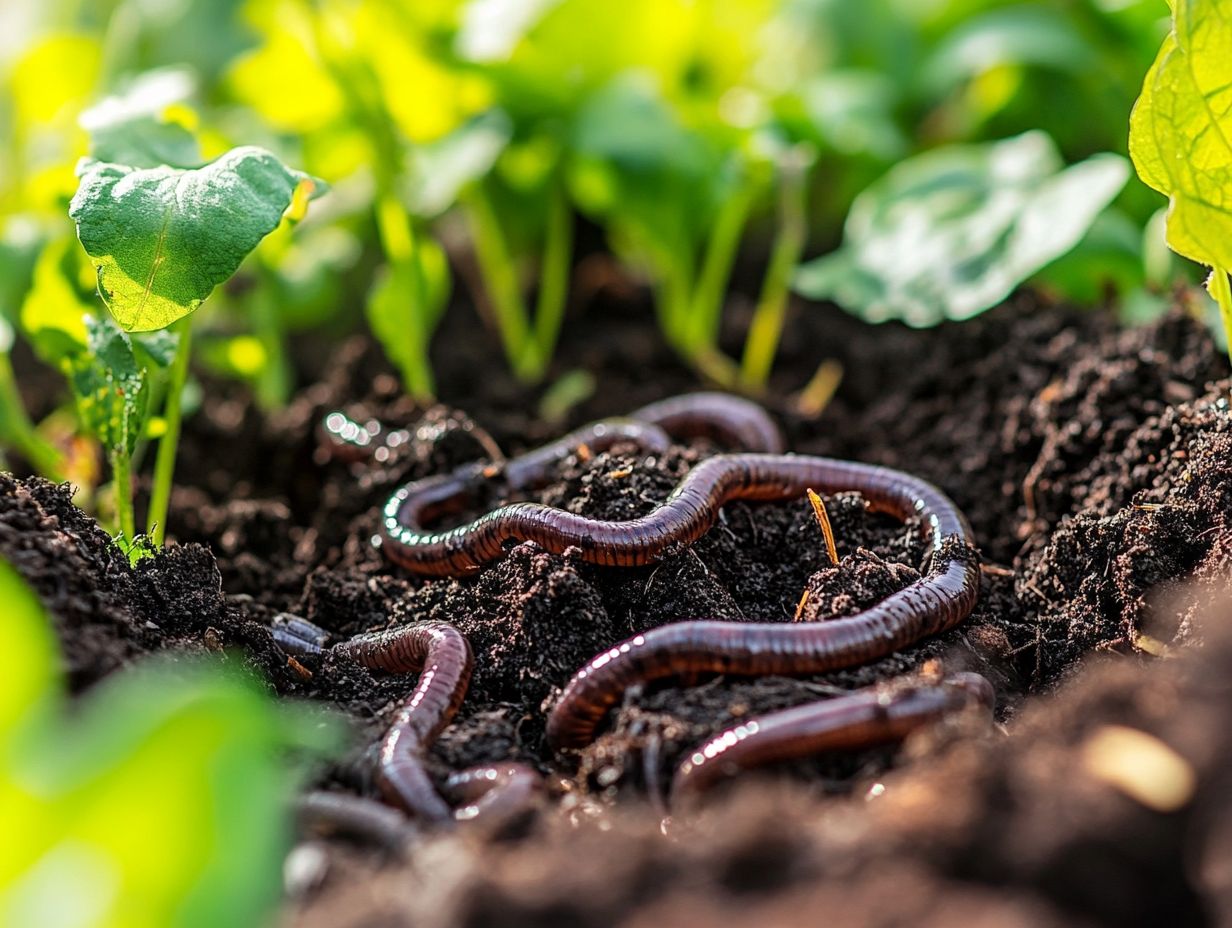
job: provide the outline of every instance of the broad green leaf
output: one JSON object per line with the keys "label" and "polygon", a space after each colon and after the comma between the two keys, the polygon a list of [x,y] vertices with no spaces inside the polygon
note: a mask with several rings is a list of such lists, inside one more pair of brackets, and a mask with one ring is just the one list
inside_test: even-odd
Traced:
{"label": "broad green leaf", "polygon": [[276,227],[293,202],[297,186],[310,183],[315,195],[325,185],[285,166],[269,152],[253,147],[236,148],[198,169],[146,168],[86,160],[79,166],[80,185],[70,207],[70,215],[76,222],[80,241],[96,266],[100,295],[121,326],[130,333],[163,328],[194,311],[213,289],[235,273],[243,259]]}
{"label": "broad green leaf", "polygon": [[916,326],[930,326],[947,319],[966,319],[996,305],[1024,280],[1073,248],[1128,180],[1128,163],[1120,156],[1103,153],[1066,169],[1048,136],[1037,131],[992,144],[939,149],[901,163],[857,198],[845,224],[843,247],[838,251],[799,268],[795,288],[808,298],[833,300],[845,309],[871,321],[899,319]]}
{"label": "broad green leaf", "polygon": [[138,76],[121,94],[108,97],[81,114],[79,122],[90,136],[90,157],[97,161],[123,164],[138,168],[153,168],[165,165],[184,168],[199,166],[202,160],[198,144],[190,129],[174,119],[174,115],[193,94],[195,81],[183,69],[161,69]]}
{"label": "broad green leaf", "polygon": [[1130,153],[1141,180],[1171,198],[1167,224],[1167,242],[1177,252],[1193,260],[1222,269],[1232,268],[1232,0],[1172,0],[1173,26],[1146,78],[1130,122]]}
{"label": "broad green leaf", "polygon": [[136,359],[128,336],[108,318],[88,317],[87,321],[88,351],[70,358],[67,365],[79,417],[84,427],[108,450],[131,454],[141,433],[147,411],[148,395],[146,372]]}

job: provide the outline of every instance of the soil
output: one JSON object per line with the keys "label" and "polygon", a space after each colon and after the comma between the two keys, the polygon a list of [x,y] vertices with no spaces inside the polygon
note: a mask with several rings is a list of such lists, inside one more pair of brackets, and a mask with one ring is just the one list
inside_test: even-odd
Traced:
{"label": "soil", "polygon": [[[657,925],[815,922],[820,911],[835,924],[1119,925],[1214,924],[1232,915],[1232,806],[1227,799],[1232,757],[1232,630],[1225,629],[1232,555],[1232,437],[1226,361],[1181,308],[1150,326],[1124,330],[1105,312],[1080,312],[1024,295],[974,321],[925,331],[867,326],[826,307],[796,307],[766,405],[785,428],[791,449],[896,466],[939,484],[967,512],[984,559],[984,588],[975,612],[961,628],[868,666],[806,679],[709,679],[633,693],[592,746],[563,764],[544,747],[544,710],[578,666],[619,639],[677,619],[791,620],[806,589],[803,621],[855,613],[914,580],[923,554],[914,528],[869,512],[856,493],[826,499],[841,562],[832,566],[808,504],[728,505],[718,526],[692,547],[647,568],[609,570],[523,544],[471,579],[421,580],[389,565],[372,543],[379,507],[398,484],[482,457],[476,425],[514,455],[584,422],[701,386],[658,342],[644,301],[607,287],[567,326],[555,372],[590,371],[599,387],[560,418],[540,416],[542,393],[515,384],[462,307],[435,341],[442,405],[421,409],[405,398],[376,346],[359,336],[340,345],[295,344],[302,388],[286,410],[262,416],[239,385],[211,382],[182,439],[167,550],[132,568],[62,486],[0,475],[0,550],[32,584],[54,614],[75,693],[153,651],[237,650],[274,693],[336,708],[355,721],[355,748],[319,774],[318,784],[372,796],[372,746],[413,683],[331,657],[294,666],[269,638],[270,620],[289,612],[339,636],[419,619],[451,621],[470,639],[477,661],[466,703],[431,755],[435,775],[475,763],[515,758],[538,766],[552,784],[547,808],[512,832],[426,836],[399,858],[338,840],[305,842],[292,860],[317,859],[311,880],[290,867],[287,925]],[[719,790],[697,817],[663,830],[645,802],[660,797],[682,753],[735,720],[911,673],[931,660],[984,674],[998,689],[1000,730],[959,718],[894,749],[796,762],[742,777]],[[628,447],[568,460],[536,498],[585,515],[618,520],[650,511],[712,446],[700,441],[651,457]],[[1090,745],[1111,725],[1144,731],[1196,778],[1183,807],[1161,812],[1100,772]],[[412,439],[382,464],[330,461],[318,448],[317,424],[334,408],[409,430]],[[837,394],[820,416],[801,414],[796,393],[828,357],[845,372]]]}

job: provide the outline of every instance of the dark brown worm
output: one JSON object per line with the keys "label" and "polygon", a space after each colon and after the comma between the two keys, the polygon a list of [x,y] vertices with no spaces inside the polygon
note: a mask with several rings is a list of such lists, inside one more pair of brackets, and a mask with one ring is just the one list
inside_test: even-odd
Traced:
{"label": "dark brown worm", "polygon": [[656,425],[677,439],[707,438],[733,450],[754,452],[779,453],[785,450],[782,434],[774,421],[760,405],[741,397],[715,392],[701,392],[673,397],[644,406],[630,414],[630,418]]}
{"label": "dark brown worm", "polygon": [[853,751],[901,741],[913,732],[959,710],[979,704],[991,711],[996,695],[987,680],[975,673],[960,673],[935,683],[870,687],[844,696],[810,703],[751,719],[720,733],[692,751],[678,767],[671,786],[671,807],[678,808],[726,777],[740,771],[778,761],[803,758],[834,751]]}
{"label": "dark brown worm", "polygon": [[[585,550],[603,542],[592,543],[586,526],[636,527],[638,523],[620,522],[599,523],[533,503],[515,503],[499,508],[466,525],[448,531],[432,532],[425,527],[446,513],[461,511],[493,475],[492,469],[471,464],[452,473],[407,484],[391,497],[383,512],[380,542],[390,559],[411,572],[437,576],[466,574],[501,555],[505,540],[536,540],[557,554],[575,543],[584,548],[583,558],[599,563],[627,566],[658,556],[630,560],[614,553],[612,560],[597,550],[588,558]],[[783,446],[781,434],[772,419],[756,403],[721,393],[700,393],[673,398],[643,407],[626,419],[608,420],[581,428],[548,445],[506,463],[503,475],[508,489],[523,491],[548,482],[560,461],[584,444],[594,451],[604,450],[619,441],[633,441],[652,453],[666,451],[667,433],[680,438],[709,437],[743,449],[778,452]],[[667,531],[662,546],[686,541]],[[697,534],[709,527],[708,521]]]}
{"label": "dark brown worm", "polygon": [[[467,690],[473,662],[468,642],[454,627],[443,623],[426,622],[353,637],[330,649],[367,667],[393,673],[422,672],[415,689],[398,714],[381,744],[378,780],[389,803],[432,823],[481,819],[501,823],[512,820],[534,804],[541,787],[541,777],[532,767],[512,762],[472,767],[449,776],[444,789],[465,805],[452,810],[436,792],[422,764],[422,755],[459,709]],[[297,616],[279,616],[271,630],[275,640],[287,652],[301,656],[321,655],[328,632]],[[321,799],[319,812],[345,824],[351,814],[364,815],[340,799],[330,807]]]}
{"label": "dark brown worm", "polygon": [[297,798],[294,808],[297,822],[301,830],[310,834],[325,836],[338,834],[362,840],[394,853],[399,853],[416,837],[417,831],[401,812],[377,801],[343,793],[314,791]]}
{"label": "dark brown worm", "polygon": [[445,783],[445,793],[458,804],[453,815],[459,821],[481,821],[499,827],[521,818],[542,793],[543,781],[538,771],[522,763],[506,762],[474,767],[451,774]]}
{"label": "dark brown worm", "polygon": [[[394,451],[412,441],[409,429],[388,429],[374,418],[361,422],[336,409],[325,416],[318,430],[319,449],[325,459],[353,463],[376,460],[379,464],[389,460]],[[463,420],[459,428],[474,439],[484,453],[491,461],[500,462],[505,458],[499,446],[487,432],[469,420]]]}
{"label": "dark brown worm", "polygon": [[[610,564],[640,564],[660,556],[670,545],[693,542],[715,519],[720,506],[731,499],[782,500],[802,495],[808,487],[825,494],[851,490],[860,491],[872,509],[904,520],[917,518],[929,545],[926,576],[857,615],[819,623],[738,623],[700,620],[675,623],[635,636],[597,656],[571,679],[548,719],[548,741],[556,749],[581,747],[589,742],[597,725],[630,686],[685,673],[723,673],[752,676],[814,674],[868,662],[959,624],[970,613],[979,594],[980,572],[965,518],[942,492],[925,481],[891,469],[814,457],[783,455],[720,455],[703,462],[684,479],[666,503],[641,520],[603,523],[540,507],[516,516],[515,528],[550,550],[562,550],[564,542],[581,546],[587,559]],[[473,538],[480,554],[508,529],[487,526]]]}
{"label": "dark brown worm", "polygon": [[[367,667],[397,674],[421,672],[414,690],[401,708],[380,745],[378,782],[388,802],[413,815],[434,823],[450,821],[454,813],[436,791],[423,764],[423,754],[456,713],[465,695],[474,663],[468,641],[452,626],[438,622],[424,622],[356,636],[331,648],[332,652],[345,656]],[[282,622],[271,629],[275,639],[285,650],[302,656],[320,654],[323,649],[311,639],[323,631],[301,619]]]}

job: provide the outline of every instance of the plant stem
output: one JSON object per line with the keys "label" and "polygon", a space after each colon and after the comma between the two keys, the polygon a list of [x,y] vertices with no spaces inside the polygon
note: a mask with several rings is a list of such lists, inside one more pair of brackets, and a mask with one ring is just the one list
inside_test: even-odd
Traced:
{"label": "plant stem", "polygon": [[573,229],[573,213],[561,184],[556,183],[550,195],[546,236],[540,274],[540,283],[534,318],[536,356],[534,374],[539,379],[546,371],[554,353],[568,299],[570,275],[572,267]]}
{"label": "plant stem", "polygon": [[693,351],[716,347],[720,332],[722,315],[732,268],[754,200],[754,189],[750,183],[726,199],[716,219],[707,247],[693,296],[689,321],[688,346]]}
{"label": "plant stem", "polygon": [[108,456],[112,471],[112,478],[119,532],[127,545],[132,543],[136,535],[132,493],[131,462],[125,448],[110,449]]}
{"label": "plant stem", "polygon": [[187,378],[191,348],[191,316],[176,324],[179,336],[176,353],[170,371],[164,410],[165,431],[160,439],[156,459],[147,524],[147,531],[156,547],[163,544],[166,532],[166,521],[182,418],[181,403],[183,391]]}
{"label": "plant stem", "polygon": [[1213,269],[1207,285],[1208,291],[1218,304],[1227,343],[1227,349],[1230,361],[1232,361],[1232,287],[1229,283],[1228,271],[1217,267]]}
{"label": "plant stem", "polygon": [[428,302],[427,286],[423,278],[419,246],[410,215],[396,194],[394,177],[386,175],[380,182],[381,191],[376,201],[376,220],[382,248],[391,267],[405,267],[413,278],[413,298],[407,322],[408,363],[400,366],[405,388],[419,401],[428,402],[434,398],[435,384],[428,353],[430,337],[435,324]]}
{"label": "plant stem", "polygon": [[462,197],[471,225],[476,257],[507,359],[516,377],[528,382],[534,379],[535,359],[527,349],[531,344],[530,328],[516,270],[493,206],[481,183],[475,183]]}
{"label": "plant stem", "polygon": [[783,167],[780,184],[779,225],[759,299],[746,341],[742,362],[742,381],[750,388],[765,388],[779,344],[787,308],[791,278],[800,258],[807,239],[807,167],[803,164],[788,163]]}
{"label": "plant stem", "polygon": [[275,273],[264,265],[259,265],[257,286],[252,301],[252,318],[256,336],[262,347],[265,357],[265,362],[257,377],[255,392],[259,407],[266,411],[280,408],[286,404],[291,388],[291,374],[287,360],[278,304],[278,283]]}
{"label": "plant stem", "polygon": [[0,352],[0,432],[9,444],[25,458],[39,474],[56,481],[63,480],[63,462],[60,453],[38,434],[23,405],[8,352]]}

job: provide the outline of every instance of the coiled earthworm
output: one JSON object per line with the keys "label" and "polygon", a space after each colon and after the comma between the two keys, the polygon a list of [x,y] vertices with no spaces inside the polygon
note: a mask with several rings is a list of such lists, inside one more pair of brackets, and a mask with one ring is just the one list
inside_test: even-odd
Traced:
{"label": "coiled earthworm", "polygon": [[[923,480],[887,468],[815,457],[784,455],[720,455],[703,462],[684,479],[665,504],[639,520],[603,523],[540,507],[516,519],[516,528],[551,550],[561,550],[563,540],[582,547],[584,558],[602,563],[645,563],[674,544],[692,542],[715,520],[719,506],[731,499],[779,500],[799,496],[809,488],[828,494],[846,490],[860,491],[873,511],[885,512],[901,520],[918,518],[929,545],[926,576],[857,615],[816,623],[739,623],[699,620],[669,624],[630,638],[595,657],[570,680],[548,719],[547,738],[554,749],[581,747],[589,741],[596,726],[630,686],[685,673],[724,673],[744,675],[795,675],[819,673],[868,662],[959,624],[970,613],[979,594],[980,572],[965,518],[942,492]],[[474,539],[479,552],[486,552],[499,531],[488,527]]]}
{"label": "coiled earthworm", "polygon": [[[456,713],[466,693],[473,662],[469,643],[452,625],[436,622],[424,622],[356,636],[329,649],[369,668],[395,673],[420,672],[419,681],[382,740],[379,756],[378,781],[387,801],[412,815],[434,823],[481,818],[502,821],[515,817],[535,799],[540,785],[538,773],[524,764],[508,763],[474,767],[451,775],[445,787],[466,804],[456,812],[438,795],[423,764],[423,754]],[[327,632],[296,616],[280,616],[271,631],[276,642],[286,651],[301,656],[321,655]]]}
{"label": "coiled earthworm", "polygon": [[690,752],[674,774],[670,795],[673,809],[693,798],[735,772],[778,761],[802,758],[833,751],[850,751],[899,742],[913,732],[965,707],[980,705],[991,711],[995,703],[995,693],[986,679],[975,673],[957,673],[938,682],[919,682],[871,687],[840,697],[814,702],[753,718],[716,735]]}
{"label": "coiled earthworm", "polygon": [[[641,522],[597,522],[532,503],[505,505],[466,525],[448,531],[432,532],[425,527],[443,514],[460,511],[498,471],[477,464],[405,485],[392,496],[383,512],[380,541],[391,560],[416,573],[439,576],[469,573],[502,554],[504,540],[534,540],[558,554],[575,543],[583,548],[583,558],[599,563],[627,566],[652,560],[659,552],[631,558],[615,550],[617,542],[592,539],[587,526],[603,526],[616,531],[615,537],[636,549],[641,539],[620,538]],[[673,398],[643,407],[626,419],[607,420],[576,430],[560,439],[506,463],[503,473],[507,489],[526,490],[547,482],[559,461],[583,445],[602,451],[620,441],[631,441],[654,453],[666,450],[666,432],[676,437],[709,437],[746,449],[778,452],[782,447],[782,437],[774,422],[756,403],[721,393],[700,393]],[[687,542],[665,527],[663,545]],[[696,534],[709,527],[708,521]]]}

